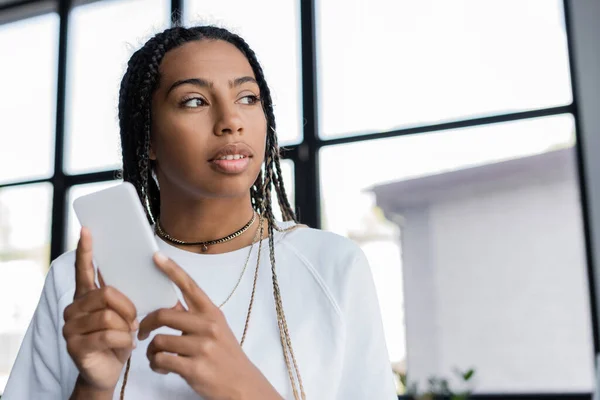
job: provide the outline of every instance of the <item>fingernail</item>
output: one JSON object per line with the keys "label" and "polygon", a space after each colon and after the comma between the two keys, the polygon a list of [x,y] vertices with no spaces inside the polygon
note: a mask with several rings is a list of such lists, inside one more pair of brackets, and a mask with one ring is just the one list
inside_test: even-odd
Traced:
{"label": "fingernail", "polygon": [[138,334],[138,339],[141,340],[145,340],[148,336],[145,332],[143,335],[140,331]]}
{"label": "fingernail", "polygon": [[131,324],[131,328],[134,332],[135,331],[139,328],[139,322],[136,320],[134,320]]}
{"label": "fingernail", "polygon": [[155,255],[155,260],[162,264],[163,263],[164,263],[169,260],[168,259],[165,255],[160,252],[156,252]]}

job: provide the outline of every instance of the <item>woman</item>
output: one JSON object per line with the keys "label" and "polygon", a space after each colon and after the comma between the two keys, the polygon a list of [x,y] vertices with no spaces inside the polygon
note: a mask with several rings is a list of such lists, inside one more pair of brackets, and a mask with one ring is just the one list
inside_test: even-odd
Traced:
{"label": "woman", "polygon": [[[251,48],[238,36],[218,27],[207,26],[191,28],[175,27],[156,35],[131,57],[120,89],[119,112],[124,179],[135,185],[157,235],[160,250],[154,261],[179,287],[185,304],[139,316],[127,297],[95,278],[90,234],[83,228],[76,252],[66,253],[53,262],[38,306],[9,379],[3,399],[199,399],[391,399],[396,398],[372,277],[364,253],[352,242],[337,235],[297,225],[283,186],[271,96],[262,70]],[[285,222],[276,221],[272,213],[271,193],[274,186]]]}

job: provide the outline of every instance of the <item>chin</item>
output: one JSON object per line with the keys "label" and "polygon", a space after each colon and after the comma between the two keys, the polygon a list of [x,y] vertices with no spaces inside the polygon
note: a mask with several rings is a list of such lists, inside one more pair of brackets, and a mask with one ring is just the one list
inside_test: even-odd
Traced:
{"label": "chin", "polygon": [[208,186],[205,183],[197,186],[202,188],[201,192],[208,197],[217,198],[225,198],[229,199],[238,198],[243,198],[249,196],[251,186],[254,184],[255,179],[251,180],[246,177],[245,178],[239,177],[227,177],[219,179],[221,180],[212,185]]}

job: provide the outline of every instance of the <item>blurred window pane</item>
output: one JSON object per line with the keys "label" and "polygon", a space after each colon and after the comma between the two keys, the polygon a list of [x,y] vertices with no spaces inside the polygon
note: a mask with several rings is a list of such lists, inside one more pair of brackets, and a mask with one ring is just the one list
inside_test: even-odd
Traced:
{"label": "blurred window pane", "polygon": [[3,392],[22,340],[38,302],[49,265],[50,230],[52,186],[48,184],[36,184],[0,189],[0,394]]}
{"label": "blurred window pane", "polygon": [[186,25],[196,25],[209,23],[225,27],[242,36],[255,52],[267,79],[273,101],[279,142],[283,144],[292,144],[300,142],[302,136],[301,97],[300,29],[299,20],[299,2],[295,0],[256,0],[252,1],[232,0],[208,1],[186,0],[184,4]]}
{"label": "blurred window pane", "polygon": [[341,1],[319,0],[317,4],[317,30],[319,77],[320,133],[325,138],[398,129],[403,127],[569,104],[572,100],[567,47],[562,0],[464,0],[448,1],[438,0],[416,1],[360,0]]}
{"label": "blurred window pane", "polygon": [[354,238],[364,249],[371,263],[381,305],[390,357],[399,371],[408,368],[409,380],[423,382],[431,376],[453,378],[453,368],[477,370],[477,392],[492,393],[530,392],[591,392],[593,387],[593,351],[581,212],[574,149],[574,122],[570,114],[550,117],[326,147],[321,152],[321,184],[324,228]]}
{"label": "blurred window pane", "polygon": [[68,193],[68,222],[66,246],[68,251],[76,249],[81,227],[73,208],[73,203],[76,198],[117,185],[122,181],[109,181],[107,182],[103,182],[73,186]]}
{"label": "blurred window pane", "polygon": [[42,178],[52,175],[53,169],[57,64],[58,36],[59,18],[54,12],[42,16],[0,26],[0,53],[9,56],[0,65],[0,85],[2,92],[0,99],[0,183],[9,181]]}
{"label": "blurred window pane", "polygon": [[125,72],[128,59],[149,37],[168,26],[170,1],[162,0],[121,0],[98,2],[74,8],[70,17],[68,64],[67,103],[65,125],[65,170],[70,174],[117,168],[121,166],[121,154],[118,123],[118,97],[120,81]]}

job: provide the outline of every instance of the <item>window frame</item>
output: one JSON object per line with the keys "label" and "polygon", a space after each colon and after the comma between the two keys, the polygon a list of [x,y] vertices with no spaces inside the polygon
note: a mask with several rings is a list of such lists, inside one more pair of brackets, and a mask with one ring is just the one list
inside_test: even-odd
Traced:
{"label": "window frame", "polygon": [[[562,114],[573,114],[575,122],[577,139],[576,151],[586,247],[587,269],[592,318],[594,355],[596,359],[600,352],[600,341],[596,283],[600,268],[593,263],[600,258],[600,239],[592,238],[592,230],[600,231],[600,218],[592,219],[594,209],[591,188],[595,187],[594,181],[600,182],[600,160],[592,162],[592,149],[583,147],[594,130],[600,130],[600,122],[580,118],[579,100],[585,97],[586,84],[598,81],[597,77],[578,74],[586,55],[578,47],[572,36],[583,37],[590,22],[583,19],[583,8],[595,6],[571,0],[563,0],[565,12],[573,101],[568,105],[425,125],[390,131],[326,139],[319,138],[319,114],[317,82],[317,65],[316,0],[297,0],[299,4],[300,15],[302,115],[304,122],[302,142],[282,148],[282,156],[294,162],[295,198],[296,209],[302,222],[317,228],[321,227],[319,153],[322,148],[333,145],[425,133]],[[51,225],[51,260],[65,252],[68,224],[67,203],[70,189],[77,185],[110,181],[118,179],[118,170],[110,170],[72,175],[66,174],[64,170],[65,111],[69,17],[70,11],[75,7],[101,0],[13,0],[0,5],[0,24],[40,15],[49,12],[58,12],[60,20],[59,30],[58,63],[54,156],[54,175],[45,179],[24,180],[0,184],[0,190],[4,188],[46,182],[53,186]],[[592,398],[592,393],[514,394],[491,393],[472,396],[476,400],[493,400],[497,399],[526,400],[534,399],[557,400],[587,400]],[[174,25],[181,23],[184,11],[183,0],[171,0],[171,13]],[[588,46],[593,46],[595,42],[587,33]],[[399,399],[409,399],[405,395]]]}

